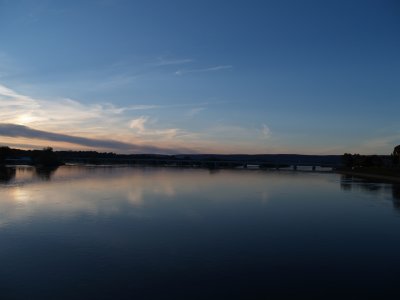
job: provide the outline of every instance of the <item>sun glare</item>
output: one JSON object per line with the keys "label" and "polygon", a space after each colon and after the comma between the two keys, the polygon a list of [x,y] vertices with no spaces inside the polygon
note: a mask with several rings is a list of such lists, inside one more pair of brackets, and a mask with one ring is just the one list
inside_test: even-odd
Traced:
{"label": "sun glare", "polygon": [[26,125],[31,123],[37,120],[38,119],[30,114],[24,114],[22,115],[21,115],[17,118],[15,123],[19,125]]}
{"label": "sun glare", "polygon": [[31,198],[30,193],[25,189],[18,187],[14,189],[12,195],[14,199],[17,203],[21,203],[21,204],[29,202]]}

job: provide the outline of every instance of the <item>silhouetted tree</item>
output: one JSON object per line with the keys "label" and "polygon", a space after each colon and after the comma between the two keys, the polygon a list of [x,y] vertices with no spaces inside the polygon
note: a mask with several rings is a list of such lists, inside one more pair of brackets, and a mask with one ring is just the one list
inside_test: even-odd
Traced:
{"label": "silhouetted tree", "polygon": [[395,147],[392,154],[392,160],[394,165],[399,165],[400,161],[400,145],[399,145]]}
{"label": "silhouetted tree", "polygon": [[0,147],[0,165],[5,163],[5,159],[9,156],[10,156],[11,150],[9,147]]}
{"label": "silhouetted tree", "polygon": [[46,147],[41,151],[36,152],[34,160],[35,160],[35,164],[40,165],[45,167],[49,167],[58,166],[62,164],[58,157],[58,155],[52,150],[54,149],[50,147]]}
{"label": "silhouetted tree", "polygon": [[375,155],[369,155],[364,157],[363,163],[362,165],[366,167],[379,167],[383,165],[383,161],[382,160],[379,156]]}
{"label": "silhouetted tree", "polygon": [[342,157],[342,161],[344,165],[348,168],[369,167],[381,167],[385,164],[381,156],[375,155],[367,155],[353,154],[345,153]]}
{"label": "silhouetted tree", "polygon": [[353,167],[354,166],[354,162],[353,155],[349,153],[345,153],[342,157],[342,161],[345,166],[349,168]]}

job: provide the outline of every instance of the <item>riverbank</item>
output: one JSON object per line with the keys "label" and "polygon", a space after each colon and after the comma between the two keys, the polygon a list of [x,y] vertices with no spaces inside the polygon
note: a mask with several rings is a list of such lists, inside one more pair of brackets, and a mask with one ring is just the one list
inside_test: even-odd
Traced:
{"label": "riverbank", "polygon": [[386,169],[378,168],[364,168],[360,169],[352,170],[340,169],[336,170],[336,173],[363,178],[368,179],[374,179],[391,182],[400,183],[400,175],[399,170]]}

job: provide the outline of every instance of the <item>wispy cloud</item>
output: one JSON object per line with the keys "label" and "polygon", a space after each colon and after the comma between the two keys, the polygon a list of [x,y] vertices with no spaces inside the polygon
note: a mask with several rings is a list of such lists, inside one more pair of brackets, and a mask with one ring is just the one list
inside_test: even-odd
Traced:
{"label": "wispy cloud", "polygon": [[[35,128],[47,133],[60,132],[64,134],[60,139],[56,136],[42,134],[41,137],[51,137],[53,141],[73,141],[68,136],[84,138],[80,140],[74,139],[76,145],[93,146],[117,146],[116,150],[122,150],[137,149],[133,145],[155,144],[164,150],[171,146],[180,149],[185,148],[185,152],[191,152],[185,147],[180,147],[182,141],[173,140],[173,138],[180,138],[191,134],[178,128],[171,128],[157,122],[155,118],[134,116],[135,112],[155,109],[168,108],[167,106],[140,104],[121,107],[109,103],[99,104],[84,104],[72,99],[57,99],[53,101],[38,99],[21,94],[7,87],[0,85],[0,119],[3,124],[21,125],[26,127],[7,127],[8,130],[12,128],[28,134],[20,135],[18,137],[30,138],[39,137],[38,132],[28,132],[27,128]],[[110,136],[121,143],[97,143],[96,140],[108,141]],[[17,135],[7,135],[3,126],[2,136],[12,137]],[[156,146],[148,149],[157,149]],[[133,144],[129,141],[136,141]]]}
{"label": "wispy cloud", "polygon": [[[1,96],[13,99],[17,99],[19,101],[24,101],[25,103],[29,102],[31,103],[35,101],[33,99],[29,97],[18,93],[13,90],[2,85],[0,85],[0,96]],[[3,101],[5,100],[3,99],[2,99]],[[7,99],[9,100],[11,99]]]}
{"label": "wispy cloud", "polygon": [[153,109],[162,108],[162,106],[158,105],[132,105],[134,106],[129,106],[128,105],[127,110],[144,110]]}
{"label": "wispy cloud", "polygon": [[[113,89],[139,83],[141,79],[152,78],[155,72],[159,73],[161,69],[169,69],[176,66],[188,64],[194,62],[194,60],[189,58],[170,58],[161,56],[156,59],[152,58],[151,59],[145,58],[139,61],[133,57],[128,58],[117,61],[109,65],[104,66],[101,70],[97,69],[89,71],[85,75],[90,78],[95,77],[96,81],[90,83],[89,88],[94,89]],[[170,75],[170,71],[168,71],[168,75]],[[165,70],[161,72],[166,72]]]}
{"label": "wispy cloud", "polygon": [[[124,107],[116,106],[110,103],[105,103],[83,104],[75,100],[66,98],[56,99],[52,101],[39,99],[24,95],[0,84],[0,120],[5,123],[34,126],[51,130],[57,130],[57,128],[62,128],[66,131],[73,131],[79,128],[90,128],[90,132],[94,134],[102,132],[107,132],[111,129],[115,128],[115,125],[124,123],[128,117],[126,113],[130,111],[143,110],[149,110],[161,107],[157,105],[145,104],[137,104]],[[93,131],[93,126],[98,127],[98,132]]]}
{"label": "wispy cloud", "polygon": [[142,77],[142,75],[134,74],[136,75],[128,74],[120,74],[116,75],[112,75],[105,79],[101,80],[100,80],[94,84],[95,88],[98,89],[107,89],[120,88],[121,86],[130,85],[138,79]]}
{"label": "wispy cloud", "polygon": [[186,114],[186,116],[191,117],[193,117],[201,112],[205,110],[205,107],[195,107],[197,108],[190,109]]}
{"label": "wispy cloud", "polygon": [[77,128],[77,125],[84,129],[84,125],[95,124],[99,120],[103,120],[102,125],[108,126],[113,117],[120,115],[123,110],[111,104],[98,104],[84,105],[72,99],[59,99],[52,101],[37,99],[20,94],[10,89],[0,85],[0,120],[5,123],[10,123],[22,125],[34,125],[38,127],[50,129],[53,128],[62,128],[66,131]]}
{"label": "wispy cloud", "polygon": [[131,120],[129,126],[133,131],[136,134],[134,135],[144,138],[171,139],[176,137],[180,137],[190,135],[192,134],[178,128],[172,128],[158,129],[150,128],[147,126],[153,122],[148,116],[141,116]]}
{"label": "wispy cloud", "polygon": [[157,61],[151,65],[156,66],[163,66],[176,65],[180,65],[190,63],[194,61],[193,59],[187,59],[189,58],[181,59],[170,59],[162,57],[159,57]]}
{"label": "wispy cloud", "polygon": [[[207,152],[242,152],[253,153],[256,148],[266,143],[260,137],[260,130],[266,137],[269,133],[266,128],[231,125],[221,122],[217,126],[199,125],[195,131],[186,129],[183,120],[176,120],[177,115],[189,118],[197,115],[206,109],[211,103],[157,105],[153,104],[134,104],[126,106],[119,106],[109,103],[83,103],[69,98],[59,98],[51,101],[28,96],[0,84],[0,122],[3,123],[0,142],[4,144],[24,145],[28,148],[33,145],[37,147],[48,146],[47,140],[53,142],[49,144],[58,149],[80,149],[84,148],[107,149],[125,153],[147,151],[145,152],[172,153],[174,148],[179,153],[196,151]],[[172,109],[175,115],[172,119],[161,122],[157,117],[157,113],[151,114],[155,109]]]}
{"label": "wispy cloud", "polygon": [[262,136],[265,138],[269,138],[271,136],[271,132],[270,128],[265,124],[262,124],[261,131]]}
{"label": "wispy cloud", "polygon": [[131,120],[130,124],[130,128],[135,130],[139,133],[141,134],[142,133],[145,131],[145,124],[148,120],[148,117],[144,116],[141,116],[141,117]]}
{"label": "wispy cloud", "polygon": [[185,69],[179,70],[174,73],[177,75],[181,75],[189,73],[198,73],[209,72],[213,72],[223,70],[231,69],[234,67],[231,65],[218,65],[220,66],[208,67],[210,68],[194,69]]}

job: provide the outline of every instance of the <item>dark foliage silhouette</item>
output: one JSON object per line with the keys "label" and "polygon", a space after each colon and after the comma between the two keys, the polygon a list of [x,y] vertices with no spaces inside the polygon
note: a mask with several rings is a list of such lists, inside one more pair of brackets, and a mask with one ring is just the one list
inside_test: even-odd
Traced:
{"label": "dark foliage silhouette", "polygon": [[33,152],[33,156],[35,164],[46,167],[58,166],[62,164],[61,161],[58,156],[53,150],[51,147],[46,147],[48,148],[45,148],[41,151],[35,151]]}
{"label": "dark foliage silhouette", "polygon": [[345,167],[349,168],[366,167],[380,167],[384,165],[384,160],[382,156],[374,155],[367,155],[353,154],[345,153],[342,157],[342,161]]}
{"label": "dark foliage silhouette", "polygon": [[397,166],[400,164],[400,145],[399,145],[395,147],[393,151],[392,156],[393,164]]}

